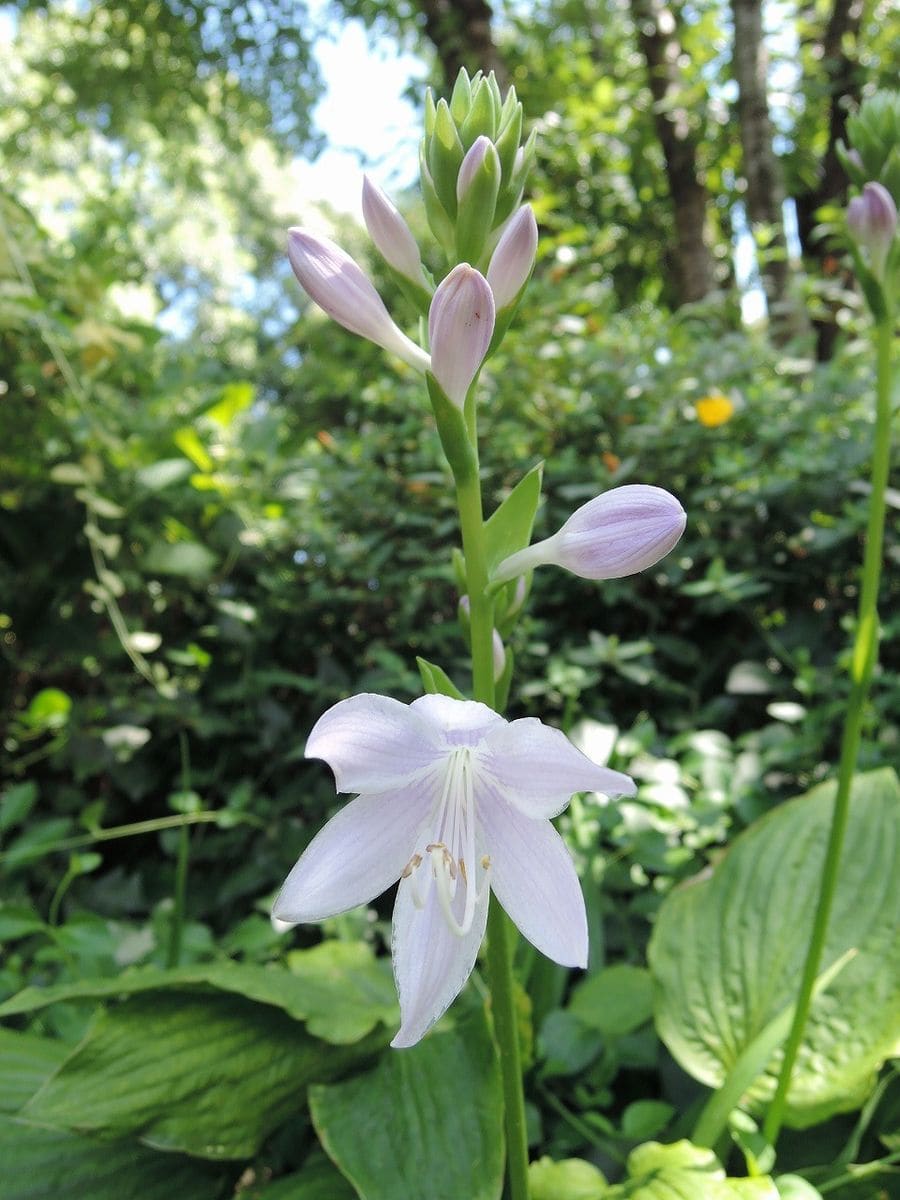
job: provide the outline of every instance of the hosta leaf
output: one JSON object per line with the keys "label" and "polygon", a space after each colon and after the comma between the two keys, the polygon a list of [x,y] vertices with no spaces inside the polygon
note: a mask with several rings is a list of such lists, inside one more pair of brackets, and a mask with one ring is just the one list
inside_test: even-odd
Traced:
{"label": "hosta leaf", "polygon": [[68,1047],[62,1042],[22,1032],[0,1029],[0,1112],[13,1113],[22,1107],[59,1066],[66,1056]]}
{"label": "hosta leaf", "polygon": [[580,1159],[569,1159],[555,1162],[546,1157],[529,1164],[529,1183],[531,1200],[602,1200],[608,1194],[608,1185],[602,1173],[592,1164]]}
{"label": "hosta leaf", "polygon": [[22,1111],[22,1117],[34,1123],[112,1138],[132,1135],[159,1149],[178,1150],[215,1160],[251,1156],[270,1132],[305,1105],[305,1087],[314,1080],[331,1079],[375,1048],[370,1041],[338,1049],[311,1038],[297,1023],[273,1007],[222,994],[196,995],[171,991],[133,997],[98,1016],[85,1038]]}
{"label": "hosta leaf", "polygon": [[310,1032],[327,1041],[341,1044],[358,1040],[381,1023],[392,1026],[396,1019],[396,1000],[388,963],[377,959],[365,944],[329,940],[307,951],[290,953],[291,972],[281,968],[229,963],[202,964],[166,971],[153,967],[137,968],[116,978],[87,979],[46,988],[27,988],[0,1005],[0,1018],[30,1012],[55,1002],[74,999],[118,997],[152,991],[206,986],[280,1008],[295,1019],[308,1022]]}
{"label": "hosta leaf", "polygon": [[0,1181],[0,1200],[39,1200],[75,1198],[94,1200],[172,1200],[175,1196],[193,1200],[216,1200],[224,1194],[222,1173],[201,1163],[177,1155],[161,1154],[133,1142],[112,1142],[82,1137],[72,1133],[36,1127],[3,1116],[0,1120],[0,1161],[4,1165]]}
{"label": "hosta leaf", "polygon": [[[833,784],[825,784],[771,812],[738,838],[711,875],[673,893],[662,906],[648,954],[658,986],[657,1024],[661,1037],[684,1068],[707,1085],[717,1088],[745,1050],[774,1019],[793,1003],[808,942],[834,796]],[[858,952],[814,1001],[789,1095],[789,1121],[801,1127],[859,1105],[882,1061],[900,1048],[900,877],[896,867],[900,846],[900,785],[893,771],[885,769],[855,777],[838,885],[822,962],[825,971],[851,948]],[[780,1051],[747,1100],[771,1097]]]}
{"label": "hosta leaf", "polygon": [[498,1063],[484,1014],[480,1013],[452,1031],[433,1033],[415,1047],[385,1055],[374,1071],[335,1085],[311,1087],[309,1099],[314,1123],[323,1146],[363,1200],[396,1200],[414,1194],[417,1200],[500,1200],[503,1171],[502,1097]]}
{"label": "hosta leaf", "polygon": [[240,1200],[356,1200],[357,1193],[330,1162],[326,1160],[312,1165],[306,1165],[299,1171],[271,1182],[250,1186],[240,1192]]}
{"label": "hosta leaf", "polygon": [[727,1179],[724,1170],[712,1151],[696,1147],[685,1140],[668,1145],[650,1142],[636,1148],[628,1157],[628,1178],[605,1193],[601,1200],[779,1200],[778,1191],[769,1177]]}
{"label": "hosta leaf", "polygon": [[590,976],[574,988],[567,1010],[576,1015],[584,1024],[611,1037],[626,1035],[650,1020],[653,1014],[653,984],[650,975],[645,969],[627,964],[615,964]]}

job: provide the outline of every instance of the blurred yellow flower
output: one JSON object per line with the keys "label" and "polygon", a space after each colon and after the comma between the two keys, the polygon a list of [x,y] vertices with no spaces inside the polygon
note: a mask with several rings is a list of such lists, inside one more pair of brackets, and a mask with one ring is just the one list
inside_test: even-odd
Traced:
{"label": "blurred yellow flower", "polygon": [[695,408],[699,422],[707,428],[715,428],[728,422],[735,413],[735,405],[731,400],[720,392],[712,392],[696,402]]}

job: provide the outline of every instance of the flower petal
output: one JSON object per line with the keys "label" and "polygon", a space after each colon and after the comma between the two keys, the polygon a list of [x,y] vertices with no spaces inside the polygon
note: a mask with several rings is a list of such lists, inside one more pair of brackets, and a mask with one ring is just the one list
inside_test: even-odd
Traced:
{"label": "flower petal", "polygon": [[414,851],[416,838],[433,800],[433,790],[426,781],[417,781],[404,789],[383,793],[362,795],[345,805],[314,838],[289,874],[273,907],[273,915],[281,921],[294,924],[322,920],[367,902],[379,895],[398,879]]}
{"label": "flower petal", "polygon": [[548,820],[527,818],[501,799],[478,806],[483,839],[491,858],[491,887],[504,909],[526,938],[543,954],[562,965],[583,968],[587,965],[588,933],[585,906],[580,884],[570,855],[562,839]]}
{"label": "flower petal", "polygon": [[439,731],[408,706],[389,697],[365,693],[337,703],[319,719],[310,734],[305,751],[306,758],[323,758],[333,770],[338,792],[384,792],[420,777],[446,753]]}
{"label": "flower petal", "polygon": [[477,701],[461,700],[436,694],[419,697],[411,703],[410,708],[419,716],[430,722],[449,746],[474,745],[493,727],[499,723],[505,725],[505,719],[486,705]]}
{"label": "flower petal", "polygon": [[574,792],[595,791],[610,795],[633,795],[636,789],[631,777],[596,764],[579,751],[560,730],[546,725],[534,718],[523,718],[491,729],[486,736],[479,757],[478,771],[489,788],[492,782],[507,801],[528,818],[553,817],[565,807]]}
{"label": "flower petal", "polygon": [[[440,908],[435,885],[430,887],[424,908],[418,909],[413,902],[411,881],[402,879],[393,913],[392,947],[394,972],[401,1008],[401,1026],[391,1045],[397,1049],[414,1045],[443,1014],[461,990],[473,969],[484,934],[488,912],[489,890],[484,887],[484,894],[477,904],[471,928],[462,938],[451,932]],[[465,889],[459,888],[453,907],[458,921],[462,916]]]}

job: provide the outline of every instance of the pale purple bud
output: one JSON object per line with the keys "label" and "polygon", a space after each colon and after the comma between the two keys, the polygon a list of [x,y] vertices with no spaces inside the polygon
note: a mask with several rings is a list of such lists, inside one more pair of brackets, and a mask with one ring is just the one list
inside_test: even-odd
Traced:
{"label": "pale purple bud", "polygon": [[492,255],[486,278],[493,292],[496,309],[500,311],[512,304],[527,281],[534,264],[539,233],[531,206],[525,203],[510,219]]}
{"label": "pale purple bud", "polygon": [[460,203],[482,165],[487,155],[492,151],[496,152],[492,142],[487,136],[481,135],[476,140],[465,155],[458,171],[456,189],[458,202]]}
{"label": "pale purple bud", "polygon": [[645,570],[671,551],[683,533],[687,517],[678,500],[664,489],[646,485],[625,485],[604,493],[579,508],[553,536],[513,555],[502,562],[493,576],[493,582],[502,583],[539,565],[550,563],[563,567],[584,578],[598,580],[621,578]]}
{"label": "pale purple bud", "polygon": [[365,224],[374,244],[386,262],[400,274],[423,287],[428,286],[423,272],[419,248],[404,218],[381,188],[364,175],[362,199],[362,208]]}
{"label": "pale purple bud", "polygon": [[[493,673],[495,682],[499,680],[502,675],[506,665],[506,652],[501,637],[495,627],[492,632]],[[458,603],[459,615],[466,629],[468,629],[471,616],[471,606],[470,597],[464,593],[460,598]]]}
{"label": "pale purple bud", "polygon": [[493,295],[485,278],[466,262],[453,268],[436,290],[429,312],[429,333],[431,348],[431,370],[447,397],[455,404],[462,408],[469,389],[486,355],[493,333],[495,314]]}
{"label": "pale purple bud", "polygon": [[430,368],[430,357],[396,326],[372,283],[355,261],[333,242],[311,234],[299,228],[291,228],[288,234],[288,253],[292,268],[301,285],[315,303],[340,325],[397,355],[417,370],[424,372]]}
{"label": "pale purple bud", "polygon": [[494,682],[499,681],[504,671],[506,664],[506,652],[501,637],[495,628],[492,633],[493,668]]}
{"label": "pale purple bud", "polygon": [[514,594],[513,603],[514,611],[521,608],[526,598],[527,586],[525,579],[523,575],[517,582]]}
{"label": "pale purple bud", "polygon": [[868,249],[872,270],[878,279],[882,277],[887,257],[897,229],[898,214],[893,198],[886,188],[878,182],[869,182],[864,185],[862,195],[852,198],[847,209],[847,225],[852,237],[860,246]]}

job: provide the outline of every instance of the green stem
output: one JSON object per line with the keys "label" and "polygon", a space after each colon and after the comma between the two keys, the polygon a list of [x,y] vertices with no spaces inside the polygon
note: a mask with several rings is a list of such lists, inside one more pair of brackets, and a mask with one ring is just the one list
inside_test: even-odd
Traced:
{"label": "green stem", "polygon": [[78,875],[77,870],[73,870],[71,863],[57,886],[51,899],[48,912],[47,925],[56,926],[62,900],[69,887]]}
{"label": "green stem", "polygon": [[762,1130],[768,1142],[774,1146],[782,1124],[791,1078],[806,1026],[815,981],[819,971],[839,873],[841,853],[849,816],[850,793],[860,746],[865,709],[878,652],[878,618],[877,607],[881,570],[890,454],[893,321],[891,314],[876,327],[876,415],[871,475],[871,492],[857,624],[851,664],[851,688],[842,739],[837,788],[813,926],[803,970],[794,1018],[786,1044],[776,1091]]}
{"label": "green stem", "polygon": [[265,822],[251,814],[235,813],[228,810],[210,810],[153,819],[104,829],[32,847],[25,851],[10,850],[0,854],[0,863],[11,860],[17,865],[49,854],[76,849],[106,841],[158,832],[163,830],[201,823],[218,822],[226,815],[231,821],[255,825],[260,829],[265,828]]}
{"label": "green stem", "polygon": [[493,599],[487,595],[488,573],[484,542],[484,526],[479,476],[476,469],[468,478],[457,481],[457,496],[465,560],[470,611],[470,627],[474,699],[493,707],[495,699],[493,657]]}
{"label": "green stem", "polygon": [[506,913],[492,894],[490,901],[487,954],[494,1028],[498,1048],[504,1096],[504,1108],[507,1150],[507,1168],[510,1200],[528,1200],[528,1149],[521,1062],[512,965],[512,954],[515,932]]}
{"label": "green stem", "polygon": [[[838,1176],[818,1185],[819,1192],[823,1195],[836,1190],[850,1183],[854,1183],[862,1179],[884,1173],[888,1167],[896,1163],[900,1163],[900,1149],[881,1159],[850,1167],[845,1174]],[[883,1195],[888,1195],[884,1191]]]}
{"label": "green stem", "polygon": [[[494,1029],[499,1055],[504,1096],[504,1113],[507,1149],[507,1171],[510,1200],[528,1200],[528,1147],[512,960],[516,934],[507,915],[495,898],[491,896],[488,923],[487,959]],[[478,468],[463,478],[457,478],[457,493],[470,607],[470,626],[474,699],[493,707],[495,702],[493,651],[493,599],[487,594],[488,576],[485,548],[483,513]]]}
{"label": "green stem", "polygon": [[[188,824],[183,824],[180,829],[175,872],[172,919],[166,965],[170,968],[176,967],[180,962],[185,910],[190,847],[190,833]],[[186,734],[182,729],[179,733],[179,742],[181,762],[181,788],[184,793],[190,792],[190,771],[189,748]]]}

